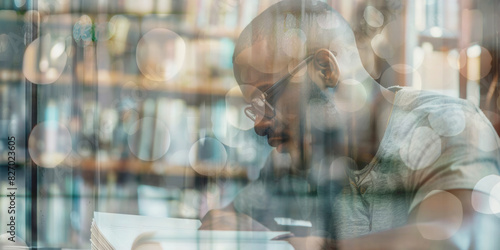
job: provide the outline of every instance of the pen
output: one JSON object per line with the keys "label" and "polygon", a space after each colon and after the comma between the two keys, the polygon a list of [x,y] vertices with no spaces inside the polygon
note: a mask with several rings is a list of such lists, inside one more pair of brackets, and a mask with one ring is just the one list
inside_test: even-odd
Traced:
{"label": "pen", "polygon": [[292,233],[287,233],[289,234],[285,234],[277,236],[271,239],[272,240],[283,240],[294,237],[296,236]]}

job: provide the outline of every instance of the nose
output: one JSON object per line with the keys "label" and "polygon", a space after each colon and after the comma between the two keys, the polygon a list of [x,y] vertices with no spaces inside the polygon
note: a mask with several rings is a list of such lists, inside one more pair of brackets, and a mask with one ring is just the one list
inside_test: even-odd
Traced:
{"label": "nose", "polygon": [[262,117],[264,118],[255,121],[254,126],[255,133],[261,136],[265,136],[269,134],[269,130],[271,129],[272,125],[272,119],[269,119],[265,117]]}

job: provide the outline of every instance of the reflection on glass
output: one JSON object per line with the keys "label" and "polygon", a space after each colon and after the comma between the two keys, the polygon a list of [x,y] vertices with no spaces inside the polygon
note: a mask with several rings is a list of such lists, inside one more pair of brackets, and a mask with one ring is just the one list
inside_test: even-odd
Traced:
{"label": "reflection on glass", "polygon": [[38,84],[49,84],[58,80],[66,66],[67,56],[65,49],[64,41],[53,40],[49,34],[39,38],[38,38],[28,45],[24,54],[23,63],[23,73],[26,78],[32,82]]}
{"label": "reflection on glass", "polygon": [[146,161],[154,161],[162,157],[167,151],[170,145],[170,134],[167,127],[163,121],[150,117],[145,117],[133,123],[129,129],[128,136],[128,144],[131,152],[140,159]]}
{"label": "reflection on glass", "polygon": [[194,143],[189,152],[189,162],[192,168],[199,174],[211,176],[219,174],[225,167],[227,162],[227,153],[225,147],[218,140],[211,138],[203,138]]}
{"label": "reflection on glass", "polygon": [[171,30],[157,28],[146,33],[140,40],[137,45],[136,54],[137,64],[142,74],[152,81],[167,81],[174,77],[180,70],[184,63],[186,51],[186,46],[184,40],[177,34]]}
{"label": "reflection on glass", "polygon": [[49,121],[40,123],[34,127],[30,134],[28,144],[28,148],[30,156],[37,165],[48,168],[54,168],[65,159],[72,150],[72,139],[69,130],[64,126],[56,121]]}

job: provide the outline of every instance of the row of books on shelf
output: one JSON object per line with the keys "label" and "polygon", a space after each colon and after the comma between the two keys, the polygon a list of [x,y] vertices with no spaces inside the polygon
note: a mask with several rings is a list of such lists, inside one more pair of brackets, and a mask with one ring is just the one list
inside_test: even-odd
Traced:
{"label": "row of books on shelf", "polygon": [[[129,89],[117,89],[102,94],[104,99],[76,101],[63,92],[39,93],[48,99],[38,99],[38,122],[31,132],[21,129],[26,123],[23,109],[4,110],[0,124],[2,130],[18,136],[19,145],[18,150],[29,150],[30,156],[40,166],[44,167],[44,159],[55,159],[54,155],[62,156],[60,164],[92,170],[120,170],[141,173],[163,174],[167,173],[213,175],[244,176],[247,168],[259,168],[264,161],[257,155],[269,150],[253,131],[240,107],[234,106],[224,98],[209,99],[196,104],[188,104],[186,100],[173,97],[141,95]],[[14,91],[21,90],[4,84],[0,89],[1,103],[7,107],[14,105],[21,95],[13,95]],[[28,145],[22,145],[26,139],[33,142]],[[2,154],[2,163],[6,161],[6,154]],[[50,125],[57,121],[57,126]],[[182,171],[187,167],[188,171]]]}
{"label": "row of books on shelf", "polygon": [[[58,83],[63,84],[80,83],[103,86],[110,85],[123,85],[130,81],[143,84],[146,88],[173,89],[177,88],[198,89],[210,88],[227,89],[235,85],[232,69],[232,56],[235,42],[227,38],[217,38],[194,39],[178,36],[176,41],[164,41],[160,39],[149,39],[147,34],[141,39],[139,35],[126,35],[132,31],[121,30],[116,32],[125,32],[126,40],[110,40],[85,49],[61,42],[62,37],[55,35],[48,36],[43,34],[33,42],[27,46],[23,60],[22,68],[0,67],[0,78],[5,81],[21,81],[24,77],[35,84],[49,84]],[[170,30],[159,31],[151,29],[155,32],[164,35],[173,34]],[[166,47],[166,45],[173,45],[168,49],[153,49]]]}
{"label": "row of books on shelf", "polygon": [[[258,151],[266,150],[249,127],[237,127],[239,121],[245,118],[243,113],[239,112],[238,108],[227,104],[225,99],[220,99],[213,102],[205,102],[197,106],[189,105],[182,99],[174,99],[163,97],[135,100],[129,96],[123,96],[110,106],[90,104],[84,109],[81,119],[83,123],[81,133],[83,138],[99,137],[99,146],[93,150],[88,150],[88,140],[83,139],[77,147],[77,152],[81,150],[81,155],[88,157],[93,153],[100,153],[99,159],[103,161],[109,160],[134,159],[146,162],[155,162],[151,165],[153,170],[161,172],[166,166],[190,166],[200,174],[210,175],[223,169],[230,172],[239,172],[236,168],[244,166],[251,167],[259,167],[261,163],[257,156]],[[97,118],[91,110],[97,106]],[[213,168],[213,172],[204,172],[205,168]]]}
{"label": "row of books on shelf", "polygon": [[74,1],[43,1],[34,6],[32,1],[11,1],[5,0],[1,2],[6,10],[20,11],[35,10],[44,15],[67,13],[88,13],[88,15],[103,14],[113,15],[118,14],[144,15],[153,14],[173,14],[182,15],[185,22],[192,24],[201,29],[209,27],[222,27],[225,29],[241,29],[249,23],[256,15],[269,6],[278,0],[204,0],[188,0],[184,1],[170,0],[146,0],[138,2],[131,0],[103,1],[90,3]]}
{"label": "row of books on shelf", "polygon": [[[4,81],[19,81],[25,77],[32,82],[38,84],[83,82],[90,84],[99,84],[106,85],[124,84],[135,76],[142,76],[136,81],[148,80],[148,85],[173,86],[203,88],[207,85],[225,85],[219,87],[226,88],[236,82],[228,80],[232,73],[232,55],[234,48],[234,38],[223,32],[217,37],[191,36],[205,32],[200,30],[192,30],[176,18],[170,18],[162,16],[150,16],[139,19],[127,16],[113,17],[109,20],[106,30],[100,33],[109,33],[104,40],[98,39],[95,46],[81,47],[78,40],[76,47],[71,41],[72,30],[76,24],[73,18],[54,16],[47,19],[46,23],[40,23],[40,30],[34,41],[29,44],[24,45],[19,25],[1,20],[1,24],[17,31],[1,35],[0,41],[7,50],[0,52],[5,57],[21,57],[23,66],[4,65],[0,64],[0,79]],[[175,39],[162,39],[178,32]],[[158,32],[157,28],[165,28]],[[149,31],[154,33],[149,37]],[[13,56],[12,51],[18,53]]]}

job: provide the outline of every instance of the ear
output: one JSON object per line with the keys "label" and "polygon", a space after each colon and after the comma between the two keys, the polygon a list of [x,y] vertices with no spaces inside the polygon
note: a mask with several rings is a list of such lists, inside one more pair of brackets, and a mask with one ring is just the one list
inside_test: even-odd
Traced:
{"label": "ear", "polygon": [[312,64],[312,67],[308,67],[308,75],[321,89],[325,89],[329,87],[335,87],[339,80],[340,74],[340,70],[339,65],[335,57],[332,52],[326,49],[320,49],[315,53]]}

